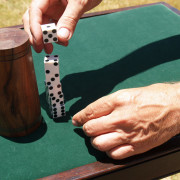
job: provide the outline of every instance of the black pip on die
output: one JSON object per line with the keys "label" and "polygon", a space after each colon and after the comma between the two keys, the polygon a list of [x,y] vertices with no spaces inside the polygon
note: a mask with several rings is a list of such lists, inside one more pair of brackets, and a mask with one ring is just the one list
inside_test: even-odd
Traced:
{"label": "black pip on die", "polygon": [[52,113],[53,118],[57,118],[60,117],[65,116],[65,112],[64,97],[62,90],[62,86],[60,82],[59,69],[59,59],[58,55],[48,55],[44,57],[45,75],[46,81],[45,79],[46,91],[46,95],[47,101],[50,107],[51,115]]}
{"label": "black pip on die", "polygon": [[57,35],[57,31],[55,23],[49,23],[51,24],[47,24],[41,25],[42,33],[43,31],[43,40],[44,44],[48,43],[57,42],[58,40]]}

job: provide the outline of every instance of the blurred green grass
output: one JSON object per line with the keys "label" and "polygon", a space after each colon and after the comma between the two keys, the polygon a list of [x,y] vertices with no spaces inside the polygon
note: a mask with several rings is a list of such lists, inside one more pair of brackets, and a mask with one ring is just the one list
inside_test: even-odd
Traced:
{"label": "blurred green grass", "polygon": [[0,0],[0,27],[5,27],[9,26],[22,24],[22,16],[27,8],[29,7],[30,1],[31,0]]}
{"label": "blurred green grass", "polygon": [[[29,7],[31,0],[0,0],[0,27],[4,27],[22,24],[22,17],[26,9]],[[160,1],[158,0],[103,0],[101,4],[89,12],[101,11],[104,10],[120,8],[125,7],[138,5],[151,3],[158,2]],[[178,9],[180,9],[180,0],[164,0],[164,2],[168,3],[174,7]]]}
{"label": "blurred green grass", "polygon": [[[0,0],[0,27],[5,27],[22,24],[22,17],[27,8],[29,7],[31,0]],[[114,9],[126,7],[138,5],[151,3],[160,2],[159,0],[103,0],[101,4],[89,12],[93,12],[111,9]],[[164,0],[164,2],[165,2],[180,10],[180,0]],[[178,173],[171,176],[166,177],[160,180],[180,180],[180,173]]]}
{"label": "blurred green grass", "polygon": [[[153,3],[157,2],[161,2],[161,0],[103,0],[101,4],[99,6],[92,10],[94,11],[98,11],[110,9],[113,9],[126,7],[139,5]],[[180,0],[162,0],[165,2],[169,4],[178,9],[180,9]]]}

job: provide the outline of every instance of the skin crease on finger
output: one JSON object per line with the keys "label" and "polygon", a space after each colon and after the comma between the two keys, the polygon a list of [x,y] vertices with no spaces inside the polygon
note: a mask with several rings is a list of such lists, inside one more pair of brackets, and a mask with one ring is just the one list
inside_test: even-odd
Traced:
{"label": "skin crease on finger", "polygon": [[[100,122],[97,124],[92,122],[97,120],[96,118],[91,116],[91,119],[84,124],[84,130],[86,134],[92,138],[92,145],[96,148],[107,153],[111,157],[115,159],[120,159],[137,154],[147,151],[155,147],[160,145],[168,140],[172,137],[180,132],[179,124],[180,112],[180,100],[179,94],[176,90],[179,88],[179,84],[157,84],[146,87],[123,90],[118,91],[111,95],[113,100],[115,96],[116,102],[112,103],[115,105],[114,110],[110,114],[106,115],[109,118],[103,118],[110,122],[106,123],[102,122],[102,127]],[[111,128],[105,126],[104,124],[110,124]],[[78,114],[77,113],[75,120],[79,121],[78,120]],[[106,139],[99,138],[106,135]],[[93,105],[91,105],[91,110],[93,113]],[[86,114],[86,113],[82,111],[80,112]],[[112,136],[108,136],[109,133]],[[113,142],[111,143],[105,143],[107,142]],[[79,117],[81,117],[80,113]]]}

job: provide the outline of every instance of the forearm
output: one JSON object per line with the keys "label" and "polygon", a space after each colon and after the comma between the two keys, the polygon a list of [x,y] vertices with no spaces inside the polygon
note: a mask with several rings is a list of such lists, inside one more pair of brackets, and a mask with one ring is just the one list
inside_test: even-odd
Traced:
{"label": "forearm", "polygon": [[[172,136],[176,135],[180,133],[180,82],[168,82],[166,83],[159,83],[151,85],[149,86],[158,86],[154,88],[157,89],[159,89],[161,92],[160,97],[158,97],[162,100],[160,100],[159,99],[160,105],[161,104],[167,107],[166,109],[167,109],[163,116],[164,116],[164,124],[166,124],[166,130],[170,131],[172,134]],[[161,99],[161,97],[161,96],[164,98]],[[160,101],[162,101],[161,103]]]}
{"label": "forearm", "polygon": [[[179,105],[180,99],[180,82],[176,82],[174,85],[177,91],[177,99]],[[177,134],[180,134],[180,115],[178,116],[177,117]]]}

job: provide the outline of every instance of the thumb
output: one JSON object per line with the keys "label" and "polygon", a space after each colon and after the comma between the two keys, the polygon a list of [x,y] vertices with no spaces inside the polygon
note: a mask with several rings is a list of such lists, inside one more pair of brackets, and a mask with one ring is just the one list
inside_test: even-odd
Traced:
{"label": "thumb", "polygon": [[82,0],[73,1],[69,0],[65,10],[63,14],[59,20],[57,24],[57,30],[58,40],[61,42],[66,42],[71,38],[73,34],[77,23],[80,18],[84,12],[85,7],[86,6],[81,3],[77,2]]}

